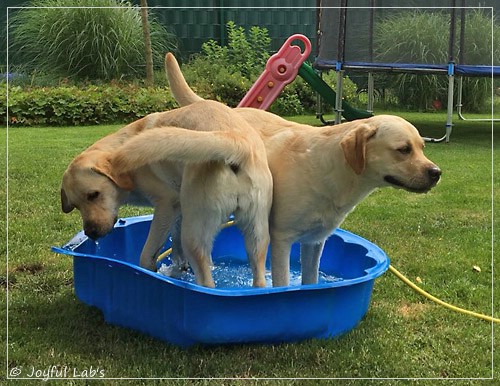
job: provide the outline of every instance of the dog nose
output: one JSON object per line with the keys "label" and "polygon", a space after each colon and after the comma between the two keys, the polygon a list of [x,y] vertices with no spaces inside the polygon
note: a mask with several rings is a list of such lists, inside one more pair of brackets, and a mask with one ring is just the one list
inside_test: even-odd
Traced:
{"label": "dog nose", "polygon": [[102,235],[99,229],[99,227],[93,224],[84,224],[84,234],[91,239],[95,241],[96,240],[103,236]]}
{"label": "dog nose", "polygon": [[432,166],[434,167],[429,168],[427,172],[429,177],[432,182],[437,183],[439,180],[442,173],[441,169],[440,169],[436,166]]}
{"label": "dog nose", "polygon": [[96,229],[90,228],[89,229],[85,229],[84,232],[86,236],[93,240],[97,240],[98,239],[100,235],[98,231]]}

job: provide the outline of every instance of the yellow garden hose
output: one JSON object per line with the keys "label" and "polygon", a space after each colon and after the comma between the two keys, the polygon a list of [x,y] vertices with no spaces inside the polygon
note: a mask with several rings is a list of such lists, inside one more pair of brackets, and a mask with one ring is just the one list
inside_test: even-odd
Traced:
{"label": "yellow garden hose", "polygon": [[164,259],[165,257],[169,256],[172,252],[172,248],[169,248],[166,250],[158,256],[157,261],[157,263]]}
{"label": "yellow garden hose", "polygon": [[397,277],[411,288],[421,295],[432,301],[449,309],[458,312],[488,321],[496,323],[500,323],[500,319],[485,315],[477,313],[454,306],[439,299],[435,297],[423,290],[412,282],[391,265],[390,264],[389,270]]}
{"label": "yellow garden hose", "polygon": [[[389,271],[392,273],[403,282],[419,294],[432,301],[448,309],[481,319],[487,321],[496,323],[500,323],[500,319],[490,316],[477,313],[454,306],[439,299],[430,294],[423,290],[412,282],[401,273],[395,268],[391,265],[389,265]],[[158,256],[157,261],[161,261],[163,259],[167,256],[171,254],[172,250],[171,247]],[[234,225],[234,221],[229,221],[222,226],[222,229],[226,228],[230,226]]]}

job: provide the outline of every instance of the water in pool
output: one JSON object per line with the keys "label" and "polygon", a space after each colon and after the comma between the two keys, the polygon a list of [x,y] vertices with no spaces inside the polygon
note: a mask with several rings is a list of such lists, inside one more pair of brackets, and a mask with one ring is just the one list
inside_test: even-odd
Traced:
{"label": "water in pool", "polygon": [[[252,272],[248,262],[224,257],[214,261],[214,266],[212,272],[216,288],[252,288],[252,280],[253,282]],[[290,270],[290,286],[297,286],[301,285],[301,278],[300,265],[292,266]],[[329,275],[319,271],[318,283],[330,283],[343,280],[344,279]],[[191,270],[183,273],[179,279],[191,283],[195,283],[195,277]],[[266,270],[266,287],[272,287],[271,273],[270,270]],[[168,276],[168,269],[166,264],[162,264],[157,272]]]}

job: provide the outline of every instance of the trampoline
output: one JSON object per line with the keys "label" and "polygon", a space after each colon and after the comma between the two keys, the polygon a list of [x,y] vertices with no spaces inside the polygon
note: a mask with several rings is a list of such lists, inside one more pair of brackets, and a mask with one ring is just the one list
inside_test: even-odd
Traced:
{"label": "trampoline", "polygon": [[[377,62],[374,55],[374,25],[378,20],[376,16],[386,15],[396,11],[413,10],[414,7],[401,8],[396,1],[388,0],[319,0],[318,17],[318,54],[314,63],[316,69],[322,71],[334,70],[337,75],[337,94],[342,95],[342,81],[345,73],[363,72],[368,74],[367,85],[368,99],[367,110],[373,113],[374,89],[374,79],[373,74],[378,73],[442,75],[448,77],[446,133],[440,138],[424,138],[431,142],[449,142],[453,124],[455,81],[457,81],[457,100],[456,107],[459,118],[463,120],[500,121],[498,118],[484,119],[468,119],[463,116],[462,109],[463,77],[500,77],[500,66],[483,63],[468,63],[464,46],[465,38],[465,19],[467,10],[472,7],[465,7],[465,1],[450,0],[447,7],[443,6],[440,11],[450,13],[448,45],[448,63],[389,63]],[[335,115],[335,123],[340,123],[342,118],[342,104],[337,104],[334,109]],[[457,38],[457,22],[459,18],[460,32]],[[456,57],[456,41],[458,37],[458,57]],[[483,8],[495,12],[494,7]],[[350,19],[356,28],[349,24]]]}

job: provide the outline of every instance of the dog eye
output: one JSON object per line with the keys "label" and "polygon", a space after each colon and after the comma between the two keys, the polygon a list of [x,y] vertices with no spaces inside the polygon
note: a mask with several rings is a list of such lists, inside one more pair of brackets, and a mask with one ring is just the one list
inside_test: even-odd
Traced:
{"label": "dog eye", "polygon": [[87,194],[87,200],[89,201],[93,201],[98,198],[98,197],[100,193],[97,191],[93,191],[95,192],[91,192]]}
{"label": "dog eye", "polygon": [[400,153],[405,155],[410,154],[412,150],[411,146],[407,145],[408,146],[405,146],[401,148],[397,149]]}

